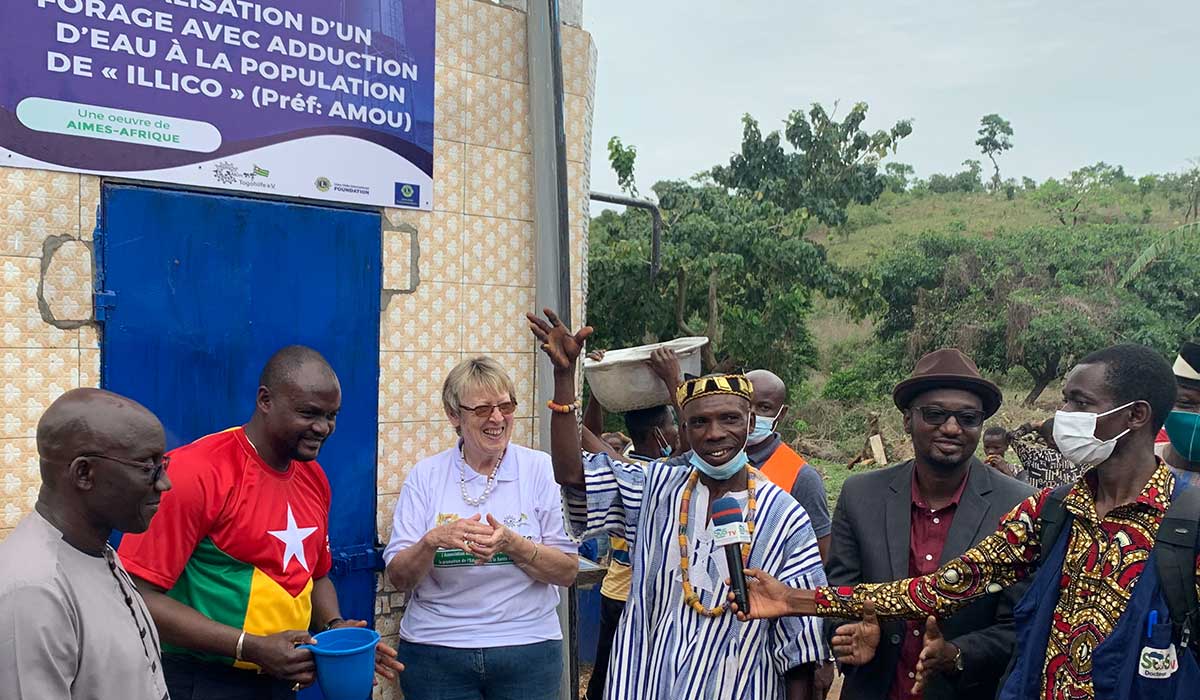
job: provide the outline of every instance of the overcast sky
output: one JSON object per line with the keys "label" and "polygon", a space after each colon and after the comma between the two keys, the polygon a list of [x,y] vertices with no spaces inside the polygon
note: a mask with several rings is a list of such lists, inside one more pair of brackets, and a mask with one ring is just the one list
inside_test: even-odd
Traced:
{"label": "overcast sky", "polygon": [[1200,153],[1200,0],[1115,1],[1019,0],[647,0],[586,0],[584,25],[598,46],[598,65],[591,170],[592,189],[616,192],[617,185],[607,160],[606,142],[613,134],[638,147],[637,180],[644,193],[656,180],[685,177],[725,161],[740,144],[742,113],[755,115],[765,131],[780,128],[789,111],[817,102],[843,105],[841,113],[858,100],[870,104],[867,129],[887,128],[900,118],[914,119],[914,133],[901,144],[896,160],[912,164],[919,176],[959,170],[964,159],[981,157],[974,142],[980,116],[996,111],[1012,123],[1014,148],[1001,158],[1002,175],[1045,179],[1100,160],[1123,165],[1131,175],[1179,170]]}

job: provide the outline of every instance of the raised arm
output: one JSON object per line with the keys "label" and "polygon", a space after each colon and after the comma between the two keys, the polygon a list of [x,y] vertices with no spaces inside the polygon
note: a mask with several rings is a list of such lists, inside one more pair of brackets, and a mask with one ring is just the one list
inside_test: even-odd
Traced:
{"label": "raised arm", "polygon": [[[587,403],[582,414],[582,428],[590,431],[597,439],[604,433],[604,408],[593,395]],[[587,354],[588,359],[598,362],[603,360],[606,351],[601,349],[592,351]]]}
{"label": "raised arm", "polygon": [[[682,413],[678,401],[677,390],[680,384],[682,373],[676,352],[670,348],[661,347],[652,351],[648,364],[653,372],[662,380],[668,391],[677,422],[682,420]],[[678,433],[679,448],[678,453],[682,454],[690,450],[690,445],[687,435],[687,431],[680,429]]]}
{"label": "raised arm", "polygon": [[[587,337],[591,335],[593,328],[585,326],[572,335],[551,309],[544,309],[545,320],[531,313],[527,315],[531,330],[540,343],[542,349],[550,359],[554,369],[554,403],[561,405],[572,405],[576,400],[575,378],[577,361]],[[583,489],[585,485],[579,429],[573,412],[565,413],[554,411],[551,420],[551,456],[556,482],[561,486]]]}

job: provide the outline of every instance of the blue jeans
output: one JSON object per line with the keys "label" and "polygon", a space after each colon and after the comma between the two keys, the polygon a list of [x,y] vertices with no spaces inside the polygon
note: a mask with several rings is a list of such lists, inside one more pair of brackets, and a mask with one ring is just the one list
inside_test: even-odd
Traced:
{"label": "blue jeans", "polygon": [[407,668],[400,676],[401,686],[406,700],[558,700],[562,673],[562,641],[554,640],[525,645],[485,648],[456,648],[400,642],[397,657]]}

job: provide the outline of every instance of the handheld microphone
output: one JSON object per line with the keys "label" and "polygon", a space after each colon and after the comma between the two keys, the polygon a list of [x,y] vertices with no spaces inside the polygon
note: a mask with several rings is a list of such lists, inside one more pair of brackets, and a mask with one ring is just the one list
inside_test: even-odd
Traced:
{"label": "handheld microphone", "polygon": [[749,614],[750,609],[742,556],[741,545],[751,543],[751,536],[738,503],[734,498],[726,496],[718,499],[711,504],[711,517],[714,528],[714,543],[724,548],[735,602],[741,612]]}

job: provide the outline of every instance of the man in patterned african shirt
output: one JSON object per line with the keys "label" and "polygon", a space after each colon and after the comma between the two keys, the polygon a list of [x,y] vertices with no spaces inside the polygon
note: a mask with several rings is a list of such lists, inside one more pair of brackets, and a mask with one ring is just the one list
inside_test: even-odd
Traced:
{"label": "man in patterned african shirt", "polygon": [[[1128,690],[1113,691],[1111,678],[1124,665],[1137,663],[1137,659],[1120,656],[1112,664],[1092,663],[1106,651],[1104,643],[1122,621],[1144,631],[1147,623],[1133,611],[1139,578],[1157,582],[1157,573],[1147,565],[1158,529],[1175,491],[1176,480],[1170,469],[1154,456],[1154,438],[1175,401],[1175,384],[1170,365],[1153,351],[1142,346],[1119,345],[1089,355],[1066,376],[1063,411],[1097,414],[1092,440],[1080,454],[1107,456],[1076,482],[1062,504],[1071,519],[1059,537],[1050,562],[1060,562],[1061,570],[1043,572],[1034,579],[1035,590],[1041,581],[1053,595],[1037,598],[1023,628],[1018,605],[1018,624],[1021,634],[1043,640],[1044,659],[1029,657],[1041,653],[1041,644],[1018,644],[1017,668],[1024,663],[1041,669],[1040,679],[1032,679],[1042,700],[1129,697]],[[879,617],[908,619],[947,614],[972,599],[1035,575],[1041,555],[1042,514],[1050,489],[1027,499],[1002,519],[999,529],[961,556],[928,575],[890,583],[799,591],[782,587],[768,577],[759,577],[751,586],[751,617],[784,615],[861,616],[864,602],[873,599]],[[1000,697],[1030,697],[1017,691],[1011,677]],[[1181,650],[1178,661],[1194,672],[1196,662]],[[1064,414],[1060,412],[1056,436],[1064,446]],[[1045,621],[1035,630],[1029,619]]]}

